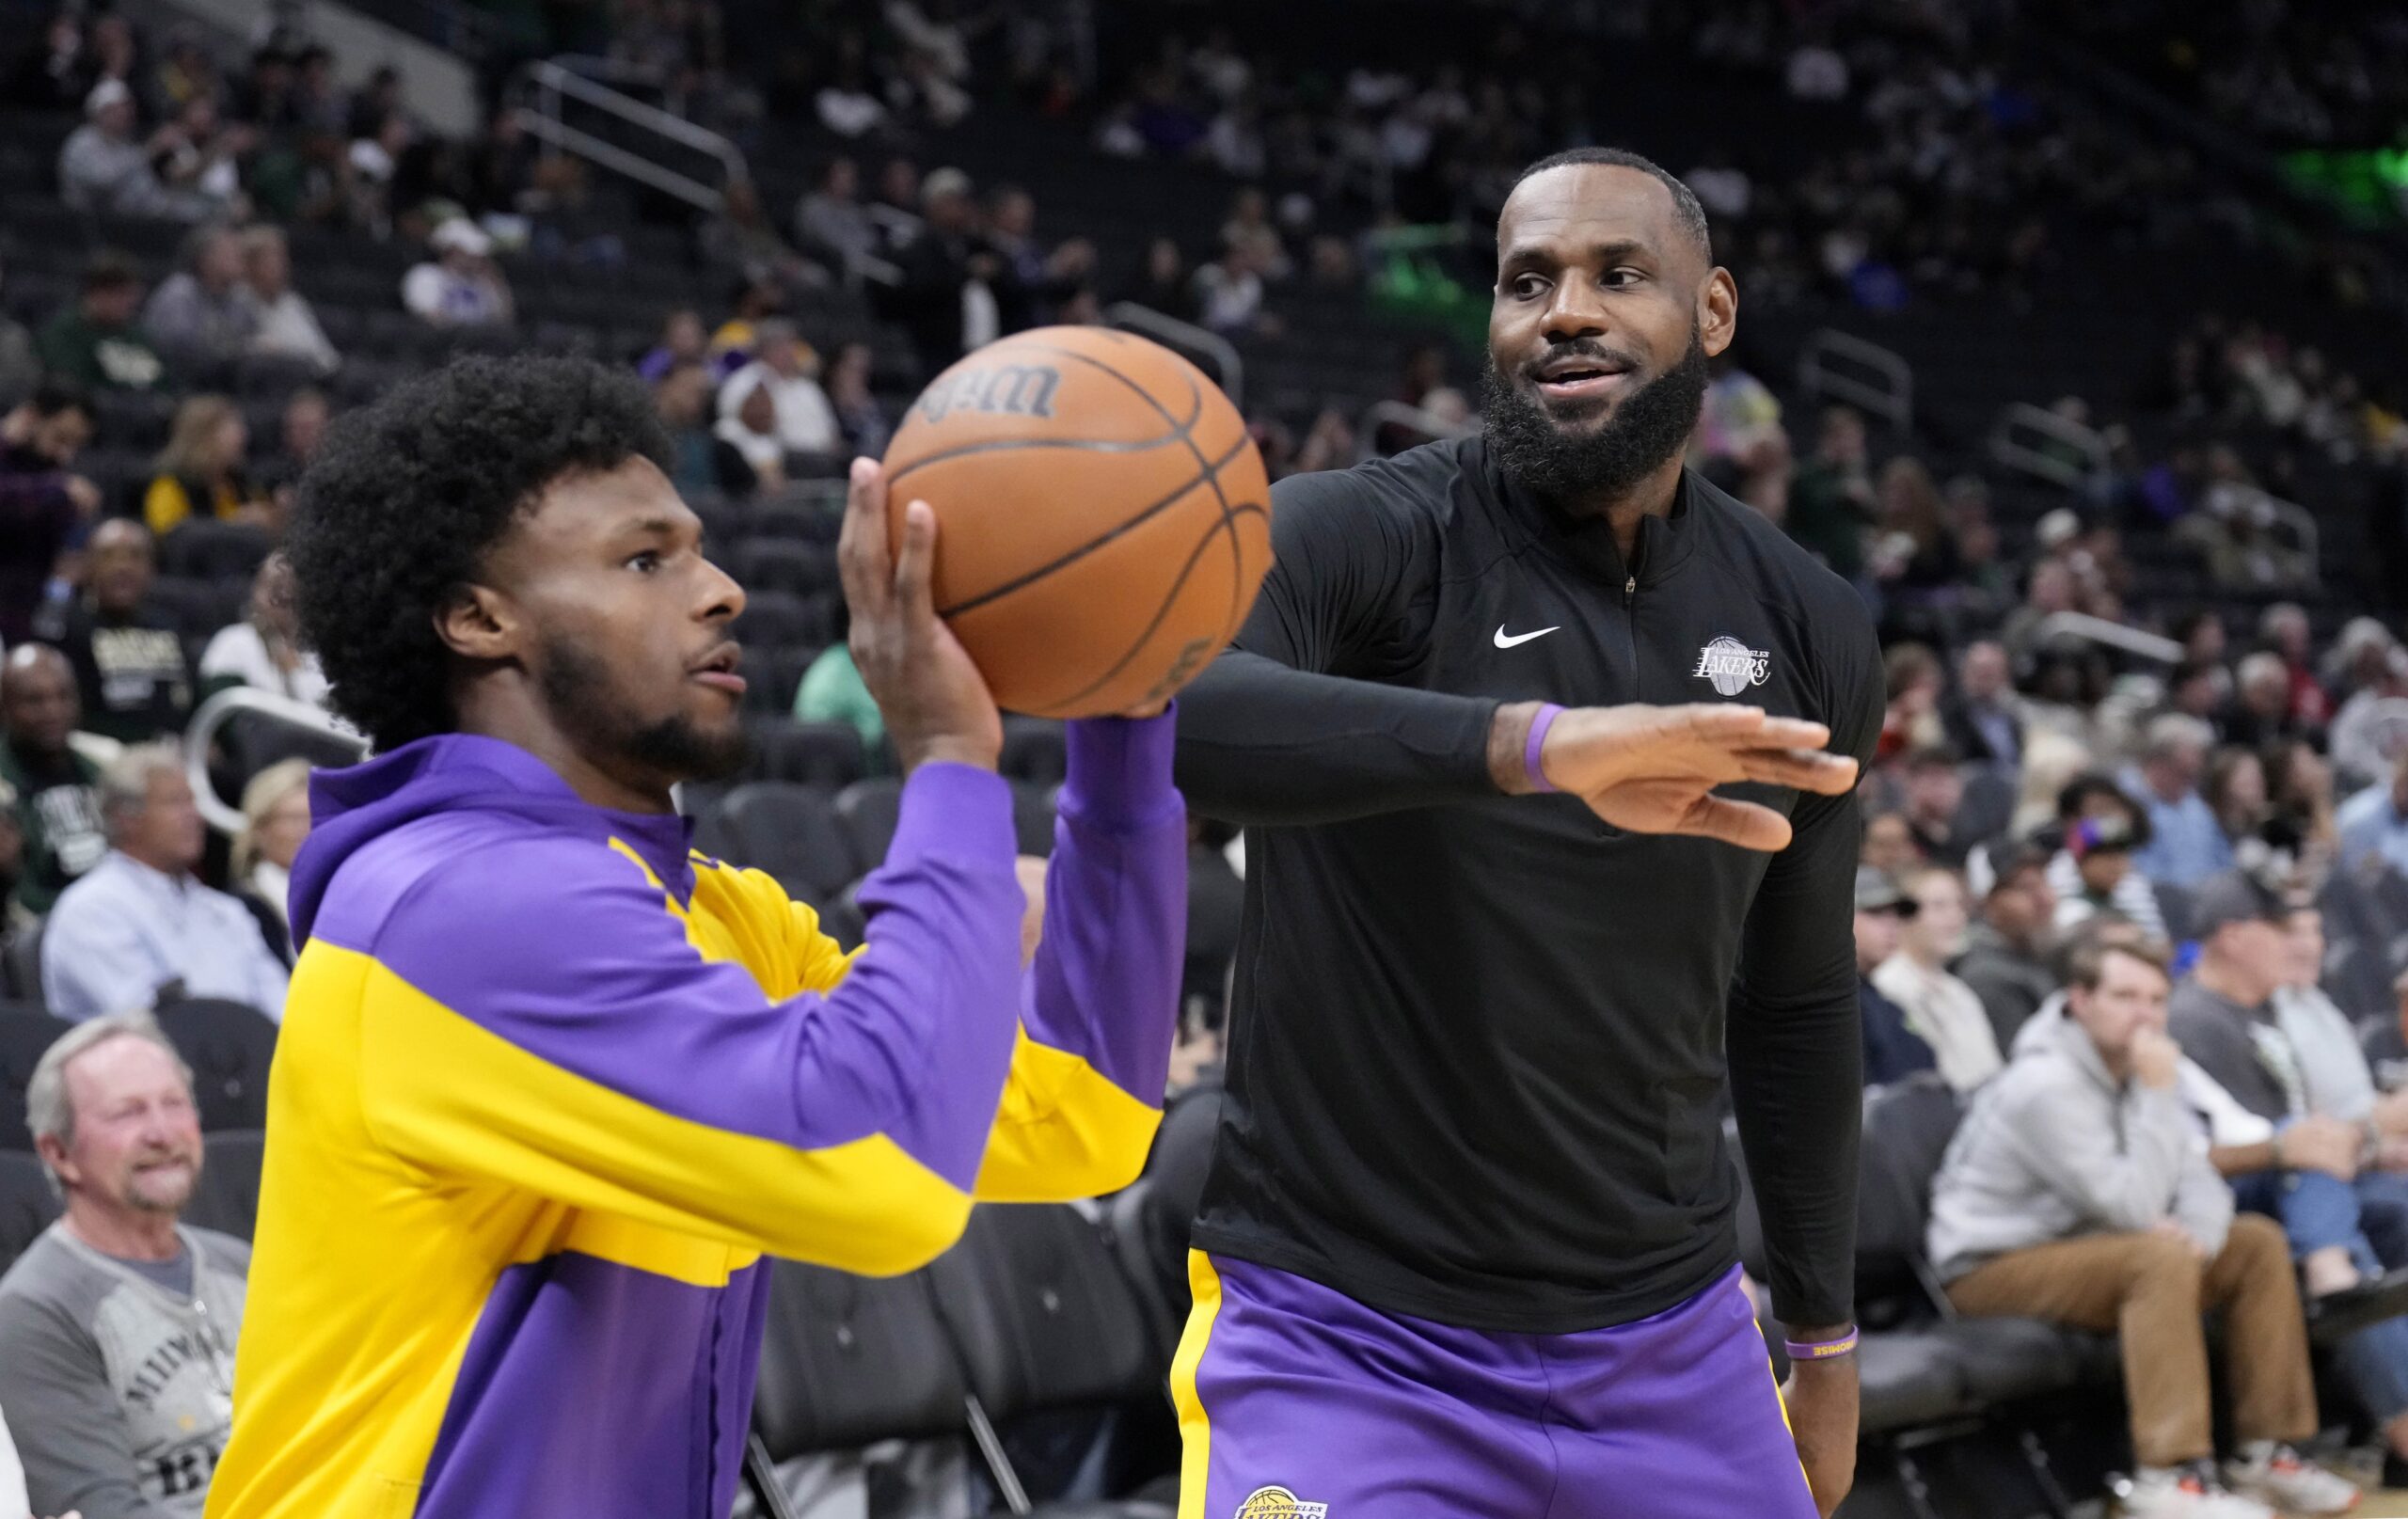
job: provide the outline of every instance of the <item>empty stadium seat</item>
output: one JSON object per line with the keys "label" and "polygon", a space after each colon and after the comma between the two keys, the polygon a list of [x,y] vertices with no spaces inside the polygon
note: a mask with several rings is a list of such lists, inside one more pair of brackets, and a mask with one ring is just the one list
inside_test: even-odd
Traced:
{"label": "empty stadium seat", "polygon": [[759,869],[777,878],[789,893],[815,903],[829,900],[858,874],[846,834],[837,823],[826,793],[806,785],[775,781],[750,783],[728,794],[696,830],[695,847],[728,862]]}
{"label": "empty stadium seat", "polygon": [[848,835],[854,857],[864,872],[875,869],[883,862],[898,824],[902,782],[895,777],[875,777],[853,783],[836,795],[833,801],[833,813]]}
{"label": "empty stadium seat", "polygon": [[274,546],[266,530],[253,525],[195,517],[177,526],[159,541],[158,561],[162,574],[209,581],[250,578]]}
{"label": "empty stadium seat", "polygon": [[834,550],[826,545],[803,538],[751,537],[735,546],[730,568],[748,593],[770,590],[807,597],[821,596],[839,590]]}
{"label": "empty stadium seat", "polygon": [[1004,718],[1004,740],[999,760],[999,770],[1008,777],[1049,786],[1060,784],[1067,773],[1067,740],[1064,725],[1057,720],[1007,713]]}
{"label": "empty stadium seat", "polygon": [[185,1222],[229,1234],[248,1242],[256,1230],[265,1136],[261,1131],[226,1131],[204,1135],[204,1165],[182,1218]]}
{"label": "empty stadium seat", "polygon": [[876,1279],[780,1259],[769,1263],[772,1277],[752,1424],[774,1462],[806,1454],[858,1448],[881,1440],[956,1434],[964,1429],[968,1384],[922,1274]]}
{"label": "empty stadium seat", "polygon": [[0,955],[0,986],[4,986],[9,1000],[47,1012],[47,1003],[40,973],[40,958],[43,924],[37,922],[16,933]]}
{"label": "empty stadium seat", "polygon": [[73,1025],[42,1014],[0,1019],[0,1151],[30,1151],[34,1145],[27,1128],[26,1089],[42,1052]]}
{"label": "empty stadium seat", "polygon": [[808,598],[783,591],[764,590],[748,593],[746,608],[733,626],[733,635],[749,645],[767,647],[789,647],[806,644],[825,645],[832,640],[833,624],[832,607],[823,598]]}
{"label": "empty stadium seat", "polygon": [[240,1003],[211,999],[195,999],[165,1005],[157,1010],[158,1022],[193,1071],[195,1099],[203,1131],[262,1130],[266,1121],[267,1084],[277,1038],[277,1025],[258,1009]]}
{"label": "empty stadium seat", "polygon": [[42,1164],[33,1154],[0,1149],[0,1275],[61,1214],[63,1205],[52,1187]]}
{"label": "empty stadium seat", "polygon": [[749,724],[753,754],[746,773],[750,779],[784,781],[836,789],[862,778],[866,771],[866,755],[859,731],[846,723],[831,721],[797,721],[784,715]]}

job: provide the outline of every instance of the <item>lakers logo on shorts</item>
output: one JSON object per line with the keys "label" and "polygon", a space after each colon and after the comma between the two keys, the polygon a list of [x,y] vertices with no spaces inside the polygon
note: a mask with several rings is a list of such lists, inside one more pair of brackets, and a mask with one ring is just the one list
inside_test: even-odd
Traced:
{"label": "lakers logo on shorts", "polygon": [[1278,1486],[1264,1486],[1250,1494],[1237,1509],[1234,1519],[1327,1519],[1327,1505],[1303,1502],[1291,1490]]}

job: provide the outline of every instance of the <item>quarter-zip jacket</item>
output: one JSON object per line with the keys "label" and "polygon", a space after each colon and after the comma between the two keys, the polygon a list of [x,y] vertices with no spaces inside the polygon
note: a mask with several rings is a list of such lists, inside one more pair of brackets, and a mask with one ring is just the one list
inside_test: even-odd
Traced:
{"label": "quarter-zip jacket", "polygon": [[1762,1199],[1777,1311],[1795,1324],[1849,1317],[1861,1061],[1850,901],[1860,833],[1856,802],[1750,784],[1730,791],[1788,812],[1797,836],[1776,856],[1697,839],[1626,835],[1574,798],[1499,796],[1486,769],[1487,733],[1498,704],[1541,699],[1569,705],[1735,701],[1830,723],[1839,751],[1869,758],[1883,709],[1878,647],[1859,598],[1766,520],[1691,475],[1668,516],[1645,518],[1627,564],[1604,520],[1564,515],[1520,488],[1479,440],[1432,445],[1343,472],[1291,477],[1275,489],[1275,565],[1239,641],[1182,698],[1178,779],[1196,811],[1247,825],[1247,875],[1225,1116],[1195,1239],[1200,1247],[1315,1278],[1386,1311],[1497,1332],[1562,1333],[1646,1318],[1706,1288],[1735,1260],[1735,1178],[1722,1142],[1725,1076]]}

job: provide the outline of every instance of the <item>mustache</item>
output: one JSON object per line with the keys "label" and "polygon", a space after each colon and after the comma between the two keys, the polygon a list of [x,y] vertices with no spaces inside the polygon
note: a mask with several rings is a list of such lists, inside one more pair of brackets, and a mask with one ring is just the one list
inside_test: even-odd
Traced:
{"label": "mustache", "polygon": [[1638,356],[1609,347],[1593,339],[1575,339],[1552,344],[1545,351],[1521,366],[1519,372],[1524,377],[1533,377],[1547,366],[1571,359],[1583,359],[1602,365],[1615,365],[1635,372],[1643,367]]}

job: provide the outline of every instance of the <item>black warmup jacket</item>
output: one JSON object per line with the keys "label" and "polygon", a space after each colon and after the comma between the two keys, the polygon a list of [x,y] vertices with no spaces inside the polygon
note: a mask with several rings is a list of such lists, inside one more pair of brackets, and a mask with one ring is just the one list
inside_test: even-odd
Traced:
{"label": "black warmup jacket", "polygon": [[1516,485],[1479,440],[1434,444],[1347,471],[1290,477],[1274,489],[1276,564],[1238,642],[1181,696],[1178,781],[1196,813],[1246,825],[1247,869],[1224,1111],[1195,1244],[1321,1281],[1384,1311],[1493,1332],[1565,1333],[1652,1316],[1697,1293],[1735,1261],[1735,1179],[1719,1123],[1725,1072],[1764,1213],[1776,1312],[1790,1324],[1849,1320],[1861,1064],[1851,907],[1860,830],[1857,802],[1751,784],[1731,790],[1789,813],[1795,842],[1770,856],[1704,840],[1624,834],[1567,796],[1502,797],[1486,769],[1486,735],[1497,704],[1743,702],[1830,723],[1836,749],[1869,760],[1883,718],[1883,673],[1870,618],[1852,591],[1755,514],[1691,473],[1670,517],[1646,519],[1627,566],[1603,520],[1566,517]]}

